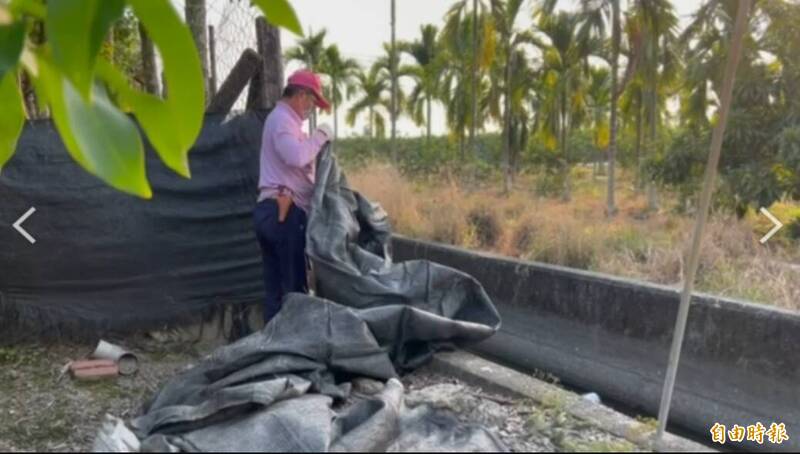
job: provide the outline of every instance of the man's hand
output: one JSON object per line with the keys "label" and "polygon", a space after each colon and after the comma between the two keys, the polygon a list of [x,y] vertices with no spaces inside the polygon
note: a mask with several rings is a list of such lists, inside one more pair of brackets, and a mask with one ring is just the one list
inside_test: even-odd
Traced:
{"label": "man's hand", "polygon": [[324,123],[317,126],[317,130],[321,131],[324,135],[325,134],[328,139],[328,140],[332,141],[334,138],[334,136],[332,128],[327,124]]}

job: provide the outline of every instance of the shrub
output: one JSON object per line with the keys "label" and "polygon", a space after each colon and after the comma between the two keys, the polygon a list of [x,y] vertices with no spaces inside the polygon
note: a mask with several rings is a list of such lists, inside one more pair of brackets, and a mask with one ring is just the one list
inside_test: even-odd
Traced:
{"label": "shrub", "polygon": [[793,221],[788,224],[787,233],[790,238],[794,240],[800,240],[800,216]]}
{"label": "shrub", "polygon": [[501,227],[498,222],[497,215],[495,211],[485,206],[481,206],[470,211],[467,217],[467,222],[469,226],[474,229],[475,236],[479,247],[492,247],[497,243],[501,233]]}

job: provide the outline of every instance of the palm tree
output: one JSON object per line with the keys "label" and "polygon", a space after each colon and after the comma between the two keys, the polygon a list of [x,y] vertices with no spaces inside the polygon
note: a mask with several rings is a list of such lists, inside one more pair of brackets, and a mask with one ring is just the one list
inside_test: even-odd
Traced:
{"label": "palm tree", "polygon": [[206,99],[210,99],[209,92],[209,64],[207,55],[208,45],[208,36],[206,20],[207,12],[206,0],[186,0],[184,7],[186,22],[190,29],[199,54],[204,84]]}
{"label": "palm tree", "polygon": [[[464,147],[465,130],[468,126],[470,119],[471,90],[469,79],[469,69],[470,65],[469,60],[464,58],[463,47],[458,45],[459,40],[447,41],[448,46],[446,50],[448,65],[444,70],[444,74],[440,85],[439,96],[445,106],[446,120],[447,126],[451,136],[458,142],[459,155],[463,160],[465,156]],[[464,29],[460,29],[463,35]]]}
{"label": "palm tree", "polygon": [[[713,1],[702,5],[695,13],[692,21],[682,33],[679,40],[684,48],[687,69],[684,75],[684,89],[681,97],[682,117],[691,128],[696,129],[707,127],[709,123],[707,115],[712,102],[708,87],[716,94],[720,92],[725,61],[733,30],[733,21],[736,16],[737,4],[732,2]],[[740,73],[747,72],[754,62],[759,61],[757,41],[749,35],[744,42]],[[759,17],[760,4],[756,3],[756,12],[751,16],[755,22]]]}
{"label": "palm tree", "polygon": [[635,156],[635,166],[636,166],[634,187],[637,193],[641,193],[644,189],[643,168],[643,158],[642,153],[644,106],[644,84],[641,77],[636,76],[632,78],[626,87],[620,99],[620,111],[628,123],[633,123],[635,130],[634,152]]}
{"label": "palm tree", "polygon": [[325,49],[322,62],[320,66],[320,73],[327,75],[330,79],[330,84],[325,86],[326,95],[331,101],[334,120],[334,137],[338,139],[338,108],[344,100],[349,99],[352,94],[355,90],[356,75],[360,69],[358,62],[353,59],[342,58],[338,46],[334,44]]}
{"label": "palm tree", "polygon": [[[396,122],[399,113],[399,106],[405,105],[405,94],[397,82],[399,75],[395,71],[394,67],[400,59],[400,48],[389,43],[383,43],[384,55],[380,57],[374,62],[373,66],[375,70],[380,72],[382,78],[386,79],[388,85],[386,89],[387,93],[390,128],[392,119]],[[396,154],[397,148],[391,144],[391,151],[393,158],[397,158]]]}
{"label": "palm tree", "polygon": [[390,6],[391,10],[391,35],[389,59],[389,69],[391,85],[391,106],[390,110],[391,118],[391,153],[396,160],[396,125],[398,113],[398,69],[399,61],[395,35],[396,29],[396,4],[395,0],[391,0]]}
{"label": "palm tree", "polygon": [[433,25],[423,25],[421,29],[421,39],[408,43],[400,44],[400,50],[410,55],[417,65],[404,66],[400,71],[400,75],[409,77],[414,81],[414,86],[407,100],[407,107],[410,115],[417,125],[426,124],[426,142],[429,146],[431,136],[432,110],[432,101],[439,93],[440,78],[443,70],[443,60],[439,45],[437,41],[438,29]]}
{"label": "palm tree", "polygon": [[512,58],[520,45],[524,43],[539,43],[530,32],[517,30],[516,24],[525,0],[491,0],[491,13],[495,27],[500,37],[499,53],[502,57],[497,62],[504,67],[503,82],[503,96],[504,100],[503,117],[503,130],[504,180],[504,192],[509,193],[513,187],[512,149],[511,137],[512,131],[512,96],[514,89],[512,77],[513,71],[524,71],[525,61],[524,52],[515,64]]}
{"label": "palm tree", "polygon": [[546,143],[558,143],[561,149],[562,168],[564,181],[563,199],[567,201],[571,199],[570,160],[568,155],[567,142],[569,134],[580,125],[586,113],[586,85],[585,62],[588,56],[596,52],[599,42],[581,35],[579,31],[580,16],[562,11],[555,14],[549,14],[542,10],[537,10],[535,16],[539,32],[550,43],[543,43],[539,40],[536,41],[543,54],[543,72],[544,88],[541,107],[544,117],[540,127]]}
{"label": "palm tree", "polygon": [[305,65],[311,71],[318,71],[320,65],[323,63],[324,55],[326,49],[325,42],[325,38],[327,31],[324,29],[315,34],[311,33],[306,37],[298,40],[296,46],[288,49],[285,53],[285,59],[288,61],[298,61]]}
{"label": "palm tree", "polygon": [[[471,67],[470,71],[471,85],[470,93],[471,101],[471,122],[469,132],[469,137],[472,148],[473,155],[477,154],[477,143],[476,138],[478,111],[479,88],[482,71],[489,67],[485,62],[485,52],[480,52],[485,48],[486,42],[491,39],[493,33],[488,14],[491,8],[488,0],[458,0],[451,8],[446,15],[445,35],[452,40],[456,37],[460,39],[467,37],[457,31],[458,29],[469,28],[471,47],[470,57]],[[468,42],[464,39],[463,43]]]}
{"label": "palm tree", "polygon": [[[310,32],[307,37],[298,40],[296,46],[287,50],[284,57],[288,61],[299,61],[308,69],[315,72],[319,72],[319,67],[323,62],[326,47],[324,42],[327,31],[325,29],[315,34]],[[316,126],[316,114],[314,114],[309,121],[309,134]]]}
{"label": "palm tree", "polygon": [[[679,59],[677,55],[678,43],[677,31],[678,19],[673,6],[669,0],[637,0],[632,15],[632,20],[636,21],[641,32],[641,55],[634,57],[639,59],[638,69],[644,85],[644,94],[643,103],[645,114],[645,123],[648,129],[647,146],[650,156],[654,156],[659,145],[657,133],[661,115],[665,110],[666,100],[677,80]],[[655,183],[651,180],[648,184],[648,208],[655,211],[658,207]]]}
{"label": "palm tree", "polygon": [[[610,71],[604,68],[591,67],[589,74],[589,85],[587,90],[588,98],[588,107],[591,113],[589,117],[592,126],[593,134],[593,142],[596,149],[598,158],[595,162],[595,175],[597,171],[600,153],[606,151],[610,151],[610,140],[609,107],[611,95],[611,85],[610,81],[611,77]],[[612,163],[609,156],[609,174]]]}
{"label": "palm tree", "polygon": [[617,212],[615,200],[615,176],[618,121],[618,104],[620,92],[618,85],[618,68],[620,51],[621,35],[620,0],[581,0],[583,20],[583,34],[596,33],[597,37],[605,38],[609,22],[612,30],[611,69],[610,124],[608,153],[607,215],[613,217]]}
{"label": "palm tree", "polygon": [[386,119],[381,110],[388,112],[391,110],[391,100],[386,98],[384,94],[390,87],[390,83],[382,66],[376,63],[370,68],[368,72],[360,71],[356,74],[357,85],[361,92],[361,96],[356,100],[349,110],[346,119],[347,123],[351,126],[355,123],[357,117],[366,111],[368,115],[368,133],[370,138],[379,137],[383,137],[385,133]]}
{"label": "palm tree", "polygon": [[[524,51],[517,49],[512,54],[509,61],[509,71],[511,75],[504,87],[504,100],[508,99],[507,104],[508,114],[504,114],[508,121],[507,131],[508,163],[507,168],[511,170],[506,174],[507,192],[512,189],[517,168],[519,155],[527,146],[531,130],[537,127],[538,117],[534,114],[539,110],[536,102],[539,89],[540,74],[528,64],[528,58]],[[533,119],[533,127],[530,126]]]}

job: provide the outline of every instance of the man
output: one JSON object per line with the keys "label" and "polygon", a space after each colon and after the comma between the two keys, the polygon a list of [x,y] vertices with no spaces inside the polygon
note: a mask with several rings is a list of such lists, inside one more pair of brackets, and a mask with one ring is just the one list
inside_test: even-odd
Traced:
{"label": "man", "polygon": [[305,229],[315,182],[315,159],[325,143],[333,139],[330,127],[322,124],[309,136],[303,132],[303,124],[312,114],[316,106],[328,111],[331,104],[322,96],[320,77],[309,70],[299,70],[290,76],[282,97],[265,121],[263,132],[260,159],[259,198],[254,212],[255,230],[262,250],[266,296],[264,311],[264,319],[267,324],[280,310],[283,297],[290,292],[307,292],[305,245]]}

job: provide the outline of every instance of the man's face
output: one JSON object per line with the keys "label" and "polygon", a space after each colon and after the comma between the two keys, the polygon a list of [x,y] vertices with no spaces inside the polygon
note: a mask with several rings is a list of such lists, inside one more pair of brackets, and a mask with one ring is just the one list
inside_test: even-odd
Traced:
{"label": "man's face", "polygon": [[307,91],[303,91],[302,96],[301,94],[302,118],[303,120],[308,119],[312,114],[316,105],[316,100],[314,96],[311,92]]}

